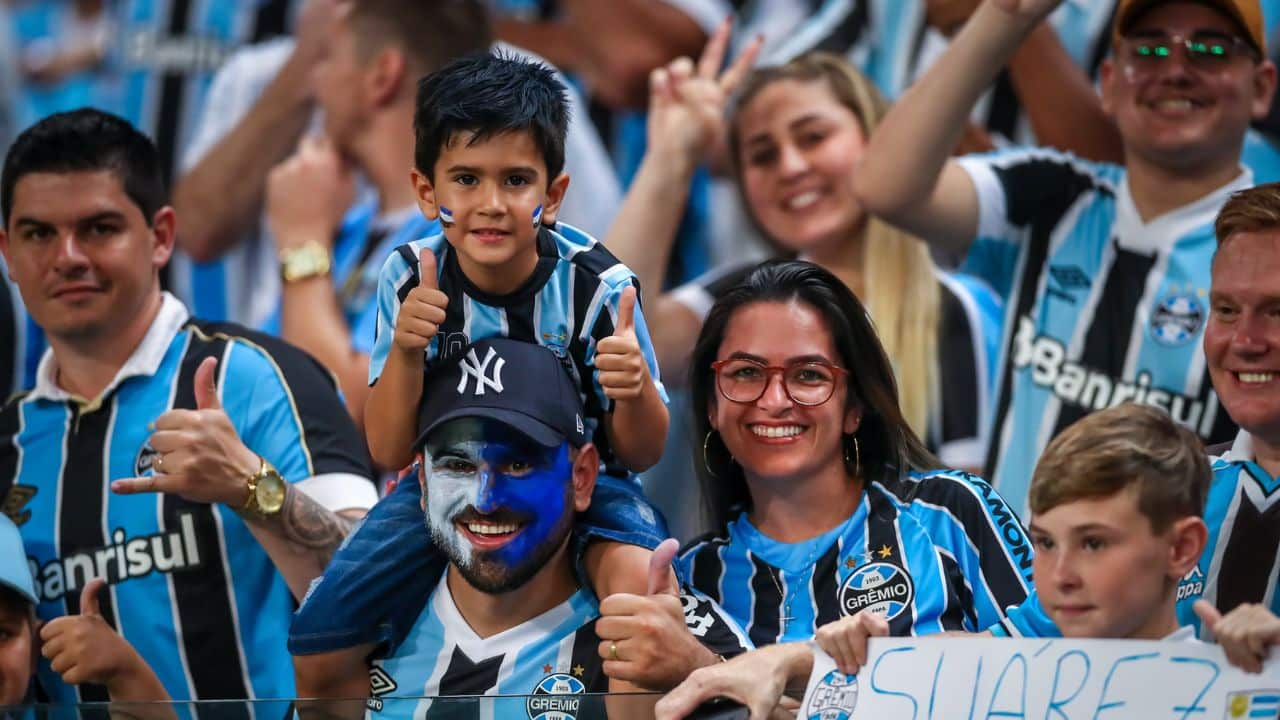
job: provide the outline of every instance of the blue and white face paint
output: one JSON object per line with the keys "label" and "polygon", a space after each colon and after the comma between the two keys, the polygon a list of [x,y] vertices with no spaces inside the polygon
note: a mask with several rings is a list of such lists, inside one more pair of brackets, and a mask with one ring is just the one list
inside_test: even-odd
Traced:
{"label": "blue and white face paint", "polygon": [[438,205],[439,219],[442,226],[447,227],[454,225],[455,221],[452,211],[448,208],[442,205]]}
{"label": "blue and white face paint", "polygon": [[532,225],[536,230],[540,225],[543,212],[543,205],[539,203],[532,213]]}
{"label": "blue and white face paint", "polygon": [[544,448],[504,424],[466,418],[452,421],[434,431],[427,442],[423,473],[426,523],[436,544],[454,563],[470,584],[485,592],[505,592],[520,587],[538,572],[566,539],[573,520],[572,463],[567,441],[555,448]]}

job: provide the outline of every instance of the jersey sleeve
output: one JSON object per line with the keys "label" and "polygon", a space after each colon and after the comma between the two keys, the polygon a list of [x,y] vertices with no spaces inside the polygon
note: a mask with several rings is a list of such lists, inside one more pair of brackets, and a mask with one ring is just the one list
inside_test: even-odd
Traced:
{"label": "jersey sleeve", "polygon": [[745,631],[711,598],[695,589],[685,586],[681,591],[681,599],[686,625],[698,641],[714,653],[727,658],[731,658],[755,648]]}
{"label": "jersey sleeve", "polygon": [[1017,516],[995,489],[977,476],[957,471],[942,471],[904,479],[894,492],[907,506],[907,510],[925,527],[938,551],[959,575],[957,579],[963,592],[970,596],[972,630],[985,629],[1002,619],[1007,608],[1022,603],[1032,588],[1032,545]]}
{"label": "jersey sleeve", "polygon": [[368,509],[378,500],[360,435],[338,394],[334,380],[312,357],[282,342],[263,337],[229,343],[219,380],[224,406],[244,444],[272,464],[287,479],[329,510]]}
{"label": "jersey sleeve", "polygon": [[1045,612],[1038,598],[1038,594],[1033,590],[1025,601],[1016,606],[1007,609],[1005,617],[989,627],[985,629],[996,637],[1032,638],[1054,638],[1061,637],[1061,632]]}
{"label": "jersey sleeve", "polygon": [[1085,162],[1069,154],[1041,148],[1005,150],[961,158],[957,163],[972,179],[979,209],[979,228],[959,268],[984,280],[1007,302],[1011,293],[1016,269],[1032,237],[1046,237],[1059,223],[1084,190],[1107,183],[1105,167]]}
{"label": "jersey sleeve", "polygon": [[387,257],[379,274],[376,293],[376,317],[369,366],[369,386],[375,385],[380,376],[393,343],[395,327],[400,306],[409,291],[419,283],[418,256],[423,241],[416,241],[399,247]]}

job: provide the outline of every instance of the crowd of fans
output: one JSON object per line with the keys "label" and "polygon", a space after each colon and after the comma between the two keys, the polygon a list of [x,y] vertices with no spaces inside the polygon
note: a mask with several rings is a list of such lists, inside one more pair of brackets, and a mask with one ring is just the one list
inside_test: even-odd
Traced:
{"label": "crowd of fans", "polygon": [[[437,696],[615,693],[596,707],[566,698],[544,701],[569,716],[682,717],[713,697],[731,697],[760,719],[793,710],[818,646],[855,674],[874,635],[942,634],[1217,641],[1235,665],[1256,672],[1280,636],[1280,507],[1272,502],[1280,466],[1280,148],[1275,143],[1279,3],[1265,0],[250,0],[0,0],[0,397],[0,704],[321,697],[323,715],[425,715]],[[524,699],[505,699],[493,716],[525,713]]]}

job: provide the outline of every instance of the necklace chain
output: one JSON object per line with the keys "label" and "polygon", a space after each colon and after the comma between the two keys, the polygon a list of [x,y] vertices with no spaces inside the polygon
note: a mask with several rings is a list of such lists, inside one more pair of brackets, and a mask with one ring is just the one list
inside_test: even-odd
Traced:
{"label": "necklace chain", "polygon": [[781,628],[781,634],[785,635],[790,621],[795,618],[791,615],[791,604],[794,597],[790,592],[784,593],[778,578],[784,571],[778,568],[773,568],[770,565],[770,571],[769,575],[775,586],[783,603],[783,613],[780,618]]}

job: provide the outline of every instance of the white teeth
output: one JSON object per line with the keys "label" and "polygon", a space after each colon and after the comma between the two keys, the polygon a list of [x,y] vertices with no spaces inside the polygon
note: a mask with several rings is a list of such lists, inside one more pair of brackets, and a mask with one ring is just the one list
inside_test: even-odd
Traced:
{"label": "white teeth", "polygon": [[820,193],[816,191],[807,191],[790,199],[787,203],[790,210],[802,210],[816,203],[820,198]]}
{"label": "white teeth", "polygon": [[481,535],[500,535],[514,532],[518,529],[517,525],[508,524],[500,525],[470,522],[466,524],[467,529],[474,534]]}
{"label": "white teeth", "polygon": [[1241,382],[1248,384],[1257,383],[1264,383],[1269,382],[1275,378],[1275,373],[1269,372],[1256,372],[1250,373],[1242,372],[1237,374]]}
{"label": "white teeth", "polygon": [[798,435],[803,432],[803,428],[799,426],[768,426],[752,425],[751,430],[755,435],[763,437],[775,438],[790,437]]}
{"label": "white teeth", "polygon": [[1193,109],[1194,105],[1192,101],[1187,99],[1170,99],[1156,102],[1155,106],[1159,109],[1179,110],[1178,111]]}

